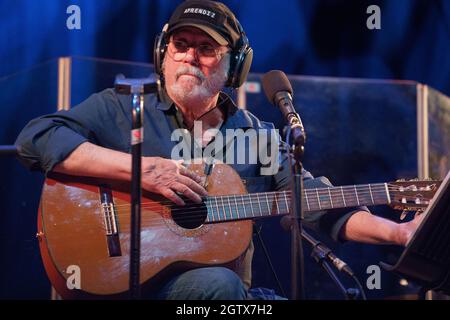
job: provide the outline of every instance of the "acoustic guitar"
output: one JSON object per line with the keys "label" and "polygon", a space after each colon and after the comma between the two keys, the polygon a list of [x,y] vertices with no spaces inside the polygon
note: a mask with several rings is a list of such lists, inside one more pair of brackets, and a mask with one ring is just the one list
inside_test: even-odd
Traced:
{"label": "acoustic guitar", "polygon": [[[48,276],[56,291],[65,299],[81,298],[86,299],[94,298],[105,299],[127,297],[129,281],[130,211],[129,183],[55,174],[47,177],[43,189],[38,217],[38,237],[42,259]],[[174,272],[196,267],[223,265],[232,267],[246,251],[252,238],[252,220],[256,218],[272,217],[289,214],[291,196],[290,191],[267,192],[248,194],[239,174],[226,164],[216,164],[206,178],[203,165],[193,164],[190,169],[206,179],[208,195],[200,205],[187,201],[185,206],[180,207],[164,198],[144,191],[142,199],[141,232],[141,264],[140,279],[143,292]],[[387,204],[397,209],[414,210],[425,210],[439,185],[439,181],[399,181],[390,183],[381,183],[313,189],[305,189],[303,196],[305,212],[365,205],[369,206]],[[78,276],[78,286],[73,286],[73,276]]]}

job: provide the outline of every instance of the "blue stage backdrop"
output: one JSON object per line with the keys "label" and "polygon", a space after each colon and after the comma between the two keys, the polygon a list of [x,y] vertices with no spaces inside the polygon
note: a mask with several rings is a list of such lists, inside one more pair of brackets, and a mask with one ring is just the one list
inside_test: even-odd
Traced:
{"label": "blue stage backdrop", "polygon": [[[302,0],[267,0],[223,1],[234,11],[247,33],[254,51],[253,72],[263,73],[273,69],[280,69],[289,74],[414,80],[429,85],[450,96],[450,1],[444,0]],[[56,91],[48,85],[56,83],[55,74],[41,74],[49,69],[45,67],[45,61],[62,56],[75,55],[152,63],[153,40],[180,1],[164,0],[39,0],[0,0],[0,101],[7,101],[6,105],[0,105],[0,144],[12,144],[23,126],[33,117],[54,111],[55,104],[43,105],[38,108],[27,107],[27,100],[38,96],[41,101],[55,101]],[[42,183],[42,175],[35,173],[29,173],[13,159],[0,159],[0,253],[3,257],[0,269],[0,299],[47,299],[49,294],[49,285],[40,261],[37,242],[34,238],[39,191],[29,189]],[[381,30],[370,30],[366,27],[367,7],[375,4],[381,8]],[[70,30],[66,27],[67,9],[71,5],[77,5],[81,11],[81,30]],[[9,75],[32,69],[32,75],[21,82],[8,83]],[[337,292],[310,292],[310,297],[323,298],[341,298]],[[373,297],[379,298],[400,293],[393,288]],[[362,252],[355,252],[351,259],[357,262]],[[267,274],[258,279],[271,276]],[[269,121],[278,119],[263,119]]]}
{"label": "blue stage backdrop", "polygon": [[[285,1],[229,0],[225,2],[236,14],[245,28],[255,53],[252,72],[264,72],[276,68],[291,74],[318,75],[349,77],[408,79],[425,83],[449,95],[450,91],[450,2],[445,0],[398,0],[394,1],[364,0],[291,0]],[[96,1],[84,0],[18,0],[14,1],[0,0],[0,76],[7,75],[30,67],[47,59],[67,55],[91,56],[145,62],[152,62],[153,37],[159,32],[173,10],[180,1],[170,0],[100,0]],[[81,30],[68,30],[66,26],[67,15],[66,10],[70,4],[78,5],[81,11]],[[368,5],[377,4],[381,10],[381,30],[367,30],[366,21],[369,16],[366,12]]]}

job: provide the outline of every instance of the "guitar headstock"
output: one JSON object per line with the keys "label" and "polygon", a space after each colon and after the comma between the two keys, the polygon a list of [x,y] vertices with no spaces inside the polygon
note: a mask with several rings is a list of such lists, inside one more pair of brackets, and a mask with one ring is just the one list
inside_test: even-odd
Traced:
{"label": "guitar headstock", "polygon": [[414,179],[412,180],[398,180],[388,184],[389,193],[391,201],[390,206],[397,210],[412,211],[424,211],[430,203],[442,181],[430,180],[420,180]]}

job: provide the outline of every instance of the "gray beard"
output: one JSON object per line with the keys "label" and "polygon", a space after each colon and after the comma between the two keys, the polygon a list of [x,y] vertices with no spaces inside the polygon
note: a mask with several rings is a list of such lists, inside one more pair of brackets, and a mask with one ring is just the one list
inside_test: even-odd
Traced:
{"label": "gray beard", "polygon": [[198,68],[191,66],[182,66],[177,69],[176,74],[176,80],[181,75],[186,73],[195,75],[201,79],[201,83],[193,85],[192,90],[189,91],[183,88],[183,86],[176,81],[170,88],[173,95],[176,100],[188,102],[201,101],[215,96],[223,88],[228,77],[230,55],[228,54],[222,58],[216,71],[210,75],[209,80]]}

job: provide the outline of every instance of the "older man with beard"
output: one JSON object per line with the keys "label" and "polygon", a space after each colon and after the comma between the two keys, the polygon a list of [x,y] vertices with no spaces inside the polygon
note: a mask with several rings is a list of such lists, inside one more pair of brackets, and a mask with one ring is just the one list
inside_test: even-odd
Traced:
{"label": "older man with beard", "polygon": [[[185,1],[176,10],[163,31],[162,44],[156,49],[161,61],[155,61],[165,89],[161,96],[149,95],[145,97],[144,132],[142,185],[144,189],[161,195],[179,205],[185,205],[181,195],[199,203],[207,193],[198,175],[185,168],[180,161],[169,159],[175,142],[171,140],[171,133],[180,127],[192,132],[195,121],[202,121],[202,147],[207,146],[213,138],[207,129],[217,129],[223,132],[227,129],[272,129],[274,125],[259,120],[249,112],[237,108],[229,97],[221,91],[224,86],[239,86],[243,81],[249,66],[241,66],[237,76],[242,79],[229,79],[236,76],[236,66],[241,62],[244,33],[232,12],[222,3],[211,1]],[[130,129],[131,102],[129,97],[118,95],[110,89],[92,96],[69,111],[62,111],[33,120],[23,130],[17,140],[20,158],[27,167],[47,173],[53,171],[73,175],[109,178],[131,181],[131,163],[129,135]],[[224,267],[197,268],[175,275],[160,287],[154,289],[152,297],[160,299],[245,299],[250,286],[252,247],[251,245],[240,267],[234,271]],[[380,244],[387,243],[406,245],[418,224],[417,219],[409,223],[399,224],[374,216],[363,206],[342,211],[309,213],[306,219],[308,225],[330,235],[335,241],[350,240]],[[259,170],[260,164],[247,164],[234,167],[248,181],[247,188],[249,192],[289,189],[289,173],[286,155],[282,155],[281,166],[285,168],[273,176],[262,177]],[[324,178],[314,179],[309,172],[304,171],[305,187],[329,186],[329,182]],[[247,47],[245,54],[251,54]],[[248,150],[236,150],[244,153]]]}

